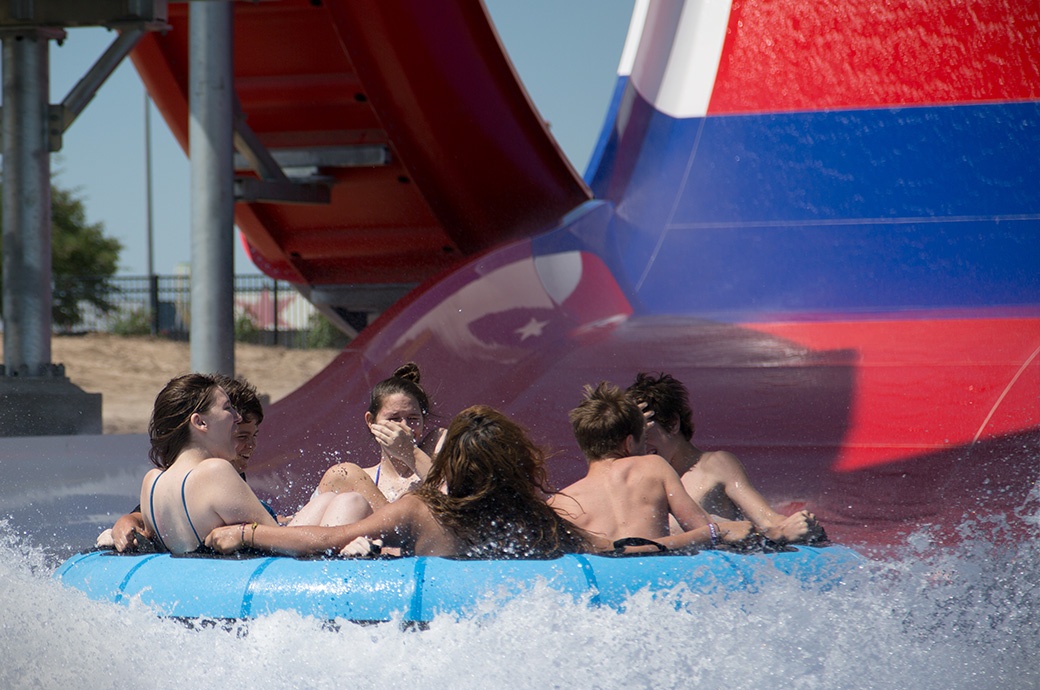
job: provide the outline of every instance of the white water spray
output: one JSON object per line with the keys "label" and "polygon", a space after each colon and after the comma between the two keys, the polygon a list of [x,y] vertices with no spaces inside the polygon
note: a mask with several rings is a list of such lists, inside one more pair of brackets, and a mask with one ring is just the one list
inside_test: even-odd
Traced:
{"label": "white water spray", "polygon": [[[576,687],[1035,688],[1040,685],[1040,541],[1034,537],[1001,547],[1003,522],[983,519],[962,526],[974,536],[954,550],[928,550],[925,531],[910,538],[901,555],[870,562],[848,576],[842,586],[825,592],[805,591],[798,581],[778,573],[764,579],[759,591],[685,597],[681,606],[645,594],[633,597],[624,613],[591,608],[544,589],[507,604],[488,603],[479,614],[463,621],[441,616],[422,631],[404,630],[400,624],[358,625],[342,621],[333,632],[325,622],[281,612],[226,629],[190,629],[180,622],[159,619],[138,603],[126,607],[94,602],[50,579],[54,568],[40,548],[16,537],[5,523],[0,526],[0,688],[163,688],[167,687],[368,688],[403,686],[478,688]],[[1035,516],[1035,504],[1019,511]]]}

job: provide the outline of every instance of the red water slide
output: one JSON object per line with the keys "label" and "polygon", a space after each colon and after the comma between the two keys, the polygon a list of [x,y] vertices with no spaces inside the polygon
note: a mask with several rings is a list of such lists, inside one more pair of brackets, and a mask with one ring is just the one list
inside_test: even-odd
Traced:
{"label": "red water slide", "polygon": [[[457,265],[474,254],[546,228],[591,195],[556,144],[516,76],[480,0],[323,2],[280,0],[276,2],[234,3],[234,73],[236,93],[247,125],[274,155],[292,155],[313,179],[331,183],[331,204],[238,203],[235,218],[256,264],[269,275],[308,287],[389,283],[414,284]],[[145,37],[132,55],[135,66],[176,138],[188,154],[188,18],[191,3],[170,4],[170,31]]]}

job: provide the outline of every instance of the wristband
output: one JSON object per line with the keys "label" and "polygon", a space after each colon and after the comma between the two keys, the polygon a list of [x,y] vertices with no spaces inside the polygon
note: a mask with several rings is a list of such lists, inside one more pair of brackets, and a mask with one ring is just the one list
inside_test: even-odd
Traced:
{"label": "wristband", "polygon": [[713,522],[709,522],[710,543],[713,548],[718,544],[719,538],[719,533],[717,525]]}
{"label": "wristband", "polygon": [[241,543],[241,546],[245,547],[245,534],[244,530],[246,525],[243,523],[241,526],[241,535],[240,539]]}
{"label": "wristband", "polygon": [[[258,522],[254,521],[251,526],[252,530],[251,534],[250,547],[255,549],[255,532],[258,526]],[[244,532],[244,525],[243,527],[243,534]]]}

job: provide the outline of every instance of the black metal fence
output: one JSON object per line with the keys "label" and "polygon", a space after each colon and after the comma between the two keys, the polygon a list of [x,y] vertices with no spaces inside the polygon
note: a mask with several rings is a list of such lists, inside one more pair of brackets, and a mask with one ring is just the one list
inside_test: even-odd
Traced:
{"label": "black metal fence", "polygon": [[[104,332],[125,335],[155,335],[176,340],[187,340],[190,333],[191,297],[189,275],[175,276],[122,276],[105,279],[109,289],[104,291],[104,299],[112,308],[106,311],[85,302],[80,303],[79,320],[76,324],[55,330],[60,333]],[[235,275],[234,291],[235,341],[295,348],[342,346],[346,338],[288,283],[257,275]]]}

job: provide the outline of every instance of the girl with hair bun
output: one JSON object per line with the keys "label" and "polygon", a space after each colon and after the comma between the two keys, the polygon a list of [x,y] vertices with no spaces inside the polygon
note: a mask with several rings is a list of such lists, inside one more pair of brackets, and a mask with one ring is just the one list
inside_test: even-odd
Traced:
{"label": "girl with hair bun", "polygon": [[370,432],[380,448],[380,462],[365,469],[354,463],[340,463],[328,469],[319,484],[316,494],[358,492],[367,499],[374,511],[393,501],[418,485],[428,475],[432,462],[444,438],[444,429],[427,429],[427,422],[431,405],[427,394],[420,384],[421,376],[418,364],[409,361],[395,370],[391,376],[376,384],[371,393],[369,406],[364,418]]}
{"label": "girl with hair bun", "polygon": [[450,423],[441,453],[434,459],[431,471],[418,488],[353,525],[330,527],[286,527],[262,526],[243,535],[237,526],[215,528],[206,539],[207,545],[224,554],[248,547],[288,555],[339,553],[343,555],[365,555],[384,546],[399,549],[402,555],[512,559],[555,558],[567,553],[590,551],[589,535],[558,515],[542,498],[547,491],[544,454],[531,442],[522,427],[490,407],[479,405],[465,409]]}

